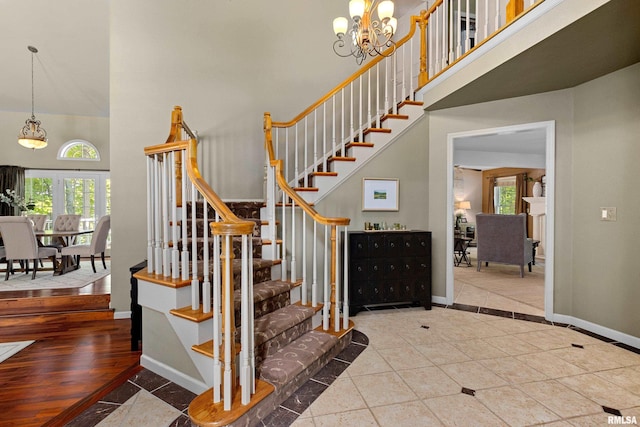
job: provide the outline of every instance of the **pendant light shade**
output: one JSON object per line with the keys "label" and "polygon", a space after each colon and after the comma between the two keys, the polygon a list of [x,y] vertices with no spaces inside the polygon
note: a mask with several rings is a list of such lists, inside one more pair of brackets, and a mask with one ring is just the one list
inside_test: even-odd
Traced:
{"label": "pendant light shade", "polygon": [[27,46],[28,49],[31,53],[31,86],[32,90],[31,107],[32,105],[31,117],[25,121],[25,126],[19,131],[18,142],[22,147],[33,149],[41,149],[47,147],[47,134],[45,129],[40,126],[41,122],[35,118],[34,111],[34,101],[35,97],[34,92],[34,68],[33,64],[34,54],[38,52],[38,49],[32,46]]}

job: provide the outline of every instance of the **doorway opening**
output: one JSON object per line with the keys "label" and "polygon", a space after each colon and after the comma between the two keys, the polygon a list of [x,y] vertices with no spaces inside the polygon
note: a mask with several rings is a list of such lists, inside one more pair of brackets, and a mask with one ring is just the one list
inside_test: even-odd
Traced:
{"label": "doorway opening", "polygon": [[[460,224],[460,207],[464,198],[464,205],[468,205],[468,199],[475,199],[475,203],[471,202],[471,218],[478,212],[490,213],[485,201],[481,203],[476,200],[483,200],[483,194],[461,194],[460,170],[486,171],[491,169],[506,168],[544,171],[544,209],[535,219],[536,223],[543,221],[543,230],[537,229],[537,237],[544,248],[539,254],[537,270],[543,274],[541,294],[542,304],[541,311],[546,319],[551,319],[553,314],[554,210],[555,164],[555,121],[547,121],[496,128],[485,129],[449,134],[447,140],[447,251],[446,276],[446,303],[450,305],[455,302],[456,291],[454,287],[455,271],[463,267],[455,267],[455,226]],[[476,273],[476,264],[467,267],[469,273]],[[483,280],[482,271],[473,280]],[[518,285],[519,274],[513,281],[514,286]],[[479,188],[485,188],[479,192],[487,192],[484,182]],[[524,203],[531,214],[528,203]],[[468,252],[474,252],[471,247]]]}

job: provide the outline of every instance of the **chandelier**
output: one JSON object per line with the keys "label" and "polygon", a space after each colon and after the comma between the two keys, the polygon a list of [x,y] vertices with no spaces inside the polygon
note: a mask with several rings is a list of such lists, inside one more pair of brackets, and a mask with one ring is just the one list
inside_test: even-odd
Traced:
{"label": "chandelier", "polygon": [[38,49],[32,46],[27,47],[31,54],[31,87],[32,91],[31,106],[32,106],[31,113],[31,117],[25,121],[25,126],[20,131],[18,137],[18,143],[24,147],[34,149],[41,149],[47,147],[47,140],[45,128],[40,127],[41,122],[35,118],[34,111],[34,68],[33,64],[34,54],[38,52]]}
{"label": "chandelier", "polygon": [[[352,20],[350,28],[348,19],[344,17],[335,18],[333,22],[333,29],[338,38],[333,45],[334,52],[341,57],[355,56],[358,66],[368,57],[377,55],[390,56],[395,52],[396,45],[391,39],[397,28],[397,19],[393,17],[394,3],[390,0],[381,1],[378,5],[378,0],[349,0],[349,12]],[[377,4],[378,21],[372,19],[372,13]]]}

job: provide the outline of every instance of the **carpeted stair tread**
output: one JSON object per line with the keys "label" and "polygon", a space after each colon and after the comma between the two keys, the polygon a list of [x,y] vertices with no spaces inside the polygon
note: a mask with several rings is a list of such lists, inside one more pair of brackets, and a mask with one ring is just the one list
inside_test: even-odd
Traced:
{"label": "carpeted stair tread", "polygon": [[[281,334],[285,335],[284,333],[289,330],[304,323],[307,320],[311,319],[315,313],[315,309],[296,305],[290,305],[255,319],[255,345],[256,347],[268,341]],[[289,340],[291,341],[295,340],[296,336]]]}
{"label": "carpeted stair tread", "polygon": [[[253,299],[254,303],[258,303],[283,293],[290,291],[293,286],[292,282],[287,282],[279,280],[270,280],[254,284],[254,297]],[[239,307],[241,300],[241,294],[240,290],[234,290],[234,302],[237,307]]]}
{"label": "carpeted stair tread", "polygon": [[337,344],[338,338],[322,332],[311,330],[264,360],[261,369],[261,379],[273,384],[277,388],[294,380],[302,372],[314,362],[328,352],[331,348]]}

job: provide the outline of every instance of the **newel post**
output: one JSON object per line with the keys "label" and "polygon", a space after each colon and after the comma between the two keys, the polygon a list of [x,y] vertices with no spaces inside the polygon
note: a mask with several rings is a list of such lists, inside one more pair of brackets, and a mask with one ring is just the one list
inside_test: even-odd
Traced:
{"label": "newel post", "polygon": [[427,34],[426,30],[427,26],[427,11],[423,9],[420,13],[419,24],[421,36],[420,37],[420,69],[418,79],[418,86],[421,87],[427,84],[429,78],[427,64]]}

